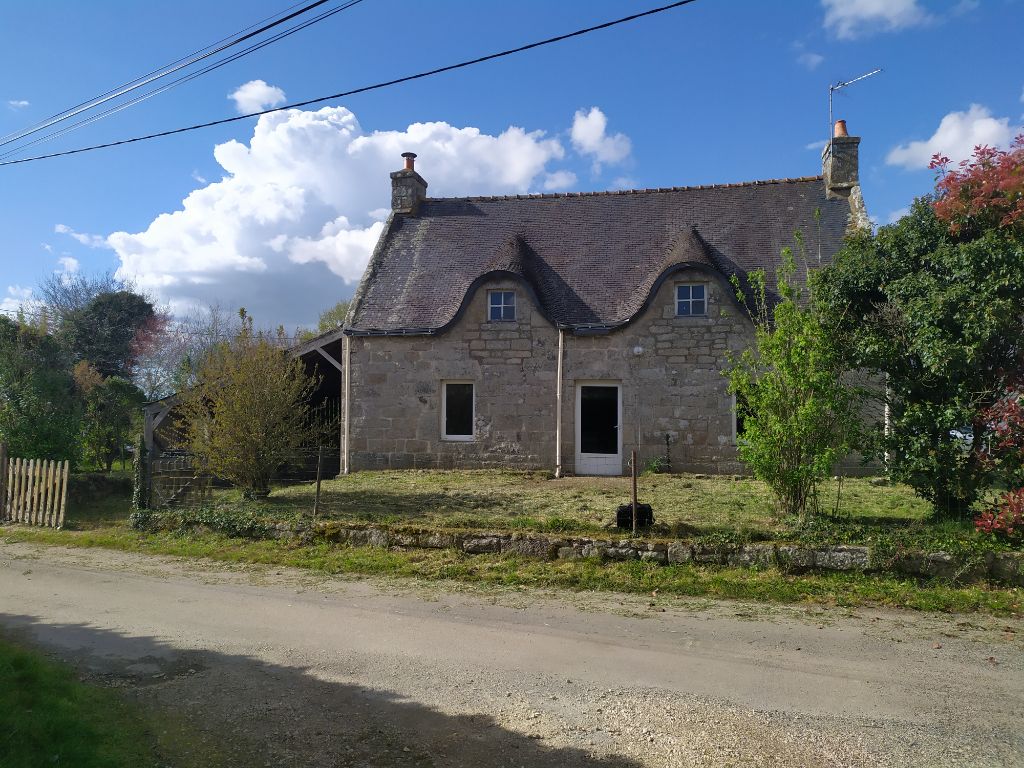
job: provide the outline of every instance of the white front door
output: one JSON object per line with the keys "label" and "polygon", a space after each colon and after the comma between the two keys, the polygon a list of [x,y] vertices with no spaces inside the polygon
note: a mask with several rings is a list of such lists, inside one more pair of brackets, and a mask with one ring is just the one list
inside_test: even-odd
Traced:
{"label": "white front door", "polygon": [[618,383],[596,381],[576,383],[576,420],[575,437],[576,441],[575,472],[579,475],[622,475],[621,388]]}

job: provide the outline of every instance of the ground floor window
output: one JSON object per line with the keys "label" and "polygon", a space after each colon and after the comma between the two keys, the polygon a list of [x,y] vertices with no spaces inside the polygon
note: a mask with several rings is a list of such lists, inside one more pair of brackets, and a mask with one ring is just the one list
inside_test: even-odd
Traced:
{"label": "ground floor window", "polygon": [[443,439],[469,441],[474,439],[474,384],[470,382],[447,381],[442,383],[442,433]]}

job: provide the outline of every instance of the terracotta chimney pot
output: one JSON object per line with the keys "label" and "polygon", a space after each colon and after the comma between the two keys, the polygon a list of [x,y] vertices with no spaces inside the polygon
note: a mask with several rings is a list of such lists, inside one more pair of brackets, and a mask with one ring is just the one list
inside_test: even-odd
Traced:
{"label": "terracotta chimney pot", "polygon": [[416,153],[406,152],[401,155],[405,160],[405,164],[404,166],[405,170],[415,170],[415,160],[417,156]]}
{"label": "terracotta chimney pot", "polygon": [[846,122],[843,118],[835,122],[834,129],[833,138],[847,137],[849,135],[847,131]]}

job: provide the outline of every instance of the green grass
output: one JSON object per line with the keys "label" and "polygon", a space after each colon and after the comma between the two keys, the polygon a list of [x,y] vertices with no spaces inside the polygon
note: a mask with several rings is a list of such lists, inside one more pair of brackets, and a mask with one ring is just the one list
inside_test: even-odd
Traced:
{"label": "green grass", "polygon": [[[815,544],[864,544],[895,553],[909,548],[969,554],[1008,547],[1006,543],[976,534],[970,521],[932,521],[930,507],[906,486],[875,486],[865,478],[845,479],[842,484],[827,481],[821,489],[822,504],[829,514],[811,528],[774,514],[771,496],[763,483],[747,478],[683,475],[644,475],[640,480],[640,500],[652,504],[658,524],[644,535],[660,538],[679,538],[740,543],[767,540]],[[584,535],[606,535],[616,507],[630,499],[629,478],[552,478],[545,473],[485,470],[361,472],[323,482],[318,520],[441,528],[553,532]],[[217,490],[203,516],[210,521],[233,518],[251,525],[253,521],[286,522],[311,519],[314,497],[312,482],[277,486],[266,500],[245,501],[237,490]]]}
{"label": "green grass", "polygon": [[656,588],[661,595],[740,599],[780,603],[808,603],[845,606],[877,605],[940,612],[982,612],[1000,616],[1019,615],[1024,609],[1024,591],[979,585],[955,586],[877,575],[855,574],[830,574],[786,575],[774,569],[717,568],[688,565],[661,566],[636,561],[601,564],[590,560],[546,562],[506,555],[468,555],[452,550],[419,550],[405,551],[333,545],[326,543],[301,546],[272,540],[255,541],[214,534],[142,533],[122,525],[77,532],[22,528],[0,529],[0,534],[10,541],[23,541],[81,547],[99,547],[136,552],[206,558],[227,563],[254,563],[303,568],[328,574],[384,575],[517,588],[534,587],[650,594]]}
{"label": "green grass", "polygon": [[[116,496],[100,496],[70,511],[65,531],[13,527],[0,531],[8,540],[208,558],[218,561],[292,566],[332,574],[387,575],[490,585],[647,593],[657,589],[659,594],[835,605],[878,605],[944,612],[982,612],[1000,615],[1021,614],[1024,591],[983,585],[957,586],[890,576],[852,573],[789,575],[776,571],[689,565],[665,566],[636,562],[602,564],[588,560],[548,562],[497,555],[468,555],[453,551],[398,551],[319,544],[301,546],[278,541],[235,538],[214,532],[139,532],[126,526],[130,500]],[[554,481],[539,473],[473,472],[390,472],[360,473],[324,483],[324,519],[409,524],[437,527],[484,527],[588,533],[604,532],[598,523],[610,519],[612,510],[628,493],[628,481],[622,478],[572,478]],[[844,481],[842,518],[799,531],[772,516],[766,490],[753,480],[659,475],[641,478],[641,496],[655,505],[657,517],[690,527],[706,538],[797,538],[808,543],[862,542],[884,550],[918,548],[971,553],[994,545],[959,522],[930,523],[927,506],[904,487],[875,487],[863,479]],[[310,515],[313,489],[305,484],[279,488],[264,502],[243,502],[234,491],[218,491],[212,515],[236,511],[240,519],[288,520]]]}
{"label": "green grass", "polygon": [[[630,500],[630,480],[623,477],[590,477],[554,479],[545,473],[484,470],[476,471],[407,471],[361,472],[323,482],[319,516],[327,519],[453,527],[493,527],[541,530],[600,531],[614,516],[615,507]],[[696,528],[705,533],[744,530],[772,536],[787,526],[774,515],[770,495],[764,484],[756,480],[686,475],[646,475],[640,478],[640,499],[653,506],[657,520],[668,529]],[[838,514],[843,518],[902,523],[921,522],[929,516],[929,506],[904,486],[874,488],[867,479],[845,479]],[[215,504],[243,505],[280,521],[312,513],[314,488],[311,482],[277,488],[266,501],[244,503],[237,491],[217,491]],[[833,507],[837,485],[829,482],[822,489],[823,504]]]}
{"label": "green grass", "polygon": [[39,653],[24,649],[0,637],[0,763],[6,768],[38,768],[42,766],[65,766],[77,768],[131,768],[157,765],[153,752],[155,740],[141,715],[126,704],[115,692],[80,683],[70,668],[50,661]]}

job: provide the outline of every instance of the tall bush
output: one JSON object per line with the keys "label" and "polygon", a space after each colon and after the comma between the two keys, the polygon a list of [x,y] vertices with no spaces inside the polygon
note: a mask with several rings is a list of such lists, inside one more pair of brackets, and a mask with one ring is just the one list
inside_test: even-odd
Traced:
{"label": "tall bush", "polygon": [[946,159],[937,157],[933,166],[939,173],[934,195],[916,200],[908,214],[895,223],[851,238],[823,275],[822,305],[849,342],[849,364],[885,375],[890,418],[887,431],[879,433],[880,457],[884,455],[893,478],[909,484],[941,514],[965,515],[1000,476],[982,449],[993,439],[994,422],[984,414],[1001,399],[1024,362],[1024,142],[1020,138],[1008,152],[979,147],[973,157],[951,170]]}
{"label": "tall bush", "polygon": [[254,330],[252,319],[242,309],[240,329],[230,342],[212,351],[196,371],[196,385],[181,394],[179,426],[183,435],[182,446],[194,456],[198,466],[208,473],[231,482],[240,487],[247,498],[266,496],[269,492],[271,479],[275,472],[294,458],[308,435],[307,400],[316,382],[305,373],[301,360],[287,356],[280,341]]}
{"label": "tall bush", "polygon": [[[835,463],[850,452],[858,429],[857,391],[845,381],[847,372],[832,330],[824,325],[815,309],[810,289],[802,289],[793,281],[797,264],[792,249],[785,249],[777,278],[777,296],[768,296],[764,272],[756,272],[751,279],[752,306],[748,305],[755,320],[755,345],[736,358],[725,372],[729,380],[729,388],[743,408],[744,431],[739,441],[739,455],[757,478],[768,484],[782,513],[806,518],[818,511],[817,485],[832,473]],[[741,301],[747,302],[748,296],[737,287]],[[802,239],[797,239],[802,255]]]}

